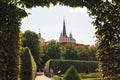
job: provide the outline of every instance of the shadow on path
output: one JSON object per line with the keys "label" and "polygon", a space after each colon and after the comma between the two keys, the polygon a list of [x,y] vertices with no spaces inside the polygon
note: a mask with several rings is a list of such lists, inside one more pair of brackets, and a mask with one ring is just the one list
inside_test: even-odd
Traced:
{"label": "shadow on path", "polygon": [[42,72],[37,72],[36,76],[41,76],[45,74]]}

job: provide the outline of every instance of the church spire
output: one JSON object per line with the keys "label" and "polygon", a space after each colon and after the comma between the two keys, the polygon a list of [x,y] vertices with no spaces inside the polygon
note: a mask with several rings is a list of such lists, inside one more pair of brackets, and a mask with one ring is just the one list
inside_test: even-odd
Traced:
{"label": "church spire", "polygon": [[65,19],[63,19],[63,36],[67,36],[66,33],[66,28],[65,23]]}

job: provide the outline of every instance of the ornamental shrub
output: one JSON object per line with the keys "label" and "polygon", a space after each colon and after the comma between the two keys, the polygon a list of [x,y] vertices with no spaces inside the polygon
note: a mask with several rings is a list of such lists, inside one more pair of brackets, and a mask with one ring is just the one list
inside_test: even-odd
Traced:
{"label": "ornamental shrub", "polygon": [[74,66],[71,66],[66,72],[64,78],[63,76],[63,80],[81,80],[79,76],[77,71]]}
{"label": "ornamental shrub", "polygon": [[87,73],[85,72],[89,73],[96,72],[96,70],[98,67],[98,61],[88,61],[74,60],[65,60],[51,59],[52,60],[48,60],[45,65],[44,71],[46,76],[49,76],[50,72],[49,74],[49,69],[52,68],[54,72],[54,74],[57,74],[58,71],[61,71],[61,74],[64,74],[69,67],[73,65],[79,73]]}
{"label": "ornamental shrub", "polygon": [[50,76],[50,70],[49,72],[50,68],[49,65],[50,67],[50,61],[52,60],[48,60],[45,64],[44,70],[44,74],[47,76]]}
{"label": "ornamental shrub", "polygon": [[33,58],[33,56],[32,56],[30,51],[29,48],[25,47],[27,48],[24,48],[22,53],[21,56],[21,72],[20,70],[21,76],[20,75],[21,79],[22,80],[35,80],[36,70],[36,64]]}
{"label": "ornamental shrub", "polygon": [[54,75],[52,79],[53,80],[61,80],[59,76],[58,75]]}

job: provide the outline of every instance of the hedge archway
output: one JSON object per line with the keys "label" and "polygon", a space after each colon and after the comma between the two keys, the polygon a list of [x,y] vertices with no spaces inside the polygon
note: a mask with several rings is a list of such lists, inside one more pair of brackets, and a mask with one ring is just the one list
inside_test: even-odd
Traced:
{"label": "hedge archway", "polygon": [[[19,55],[20,51],[19,40],[20,40],[19,35],[19,28],[21,19],[28,15],[27,14],[24,10],[23,8],[31,8],[37,6],[45,6],[49,7],[50,4],[56,5],[58,2],[58,4],[72,7],[86,7],[90,13],[88,14],[94,18],[94,22],[93,23],[95,27],[96,25],[96,31],[97,43],[98,49],[97,47],[98,52],[99,66],[99,70],[102,72],[103,80],[119,80],[120,78],[119,73],[120,75],[120,0],[3,0],[1,1],[0,2],[0,46],[0,79],[7,80],[18,80],[19,74]],[[13,62],[12,63],[12,64],[9,63]]]}

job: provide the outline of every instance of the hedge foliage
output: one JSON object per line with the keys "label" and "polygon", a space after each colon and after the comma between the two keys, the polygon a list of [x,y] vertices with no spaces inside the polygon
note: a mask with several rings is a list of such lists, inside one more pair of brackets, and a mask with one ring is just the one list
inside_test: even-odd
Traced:
{"label": "hedge foliage", "polygon": [[51,67],[53,70],[55,75],[56,74],[57,74],[58,71],[61,71],[61,74],[64,74],[69,67],[73,65],[76,69],[78,72],[79,73],[87,73],[96,72],[96,70],[98,67],[98,62],[96,61],[87,61],[73,60],[65,60],[51,59],[52,60],[48,60],[45,65],[45,70],[44,71],[46,76],[49,76],[50,75],[49,70]]}
{"label": "hedge foliage", "polygon": [[33,56],[32,56],[30,51],[29,48],[25,47],[27,48],[24,48],[22,53],[21,56],[21,80],[35,80],[36,70],[36,64],[33,58]]}
{"label": "hedge foliage", "polygon": [[20,31],[19,29],[21,24],[20,22],[23,17],[27,16],[27,12],[26,14],[25,10],[19,8],[13,4],[9,3],[10,4],[4,3],[0,1],[0,80],[18,80],[19,76],[19,67],[20,67],[19,63],[20,45],[20,34],[19,36]]}
{"label": "hedge foliage", "polygon": [[61,79],[58,75],[54,75],[52,79],[53,80],[61,80]]}
{"label": "hedge foliage", "polygon": [[78,74],[78,73],[74,66],[71,66],[66,72],[64,78],[63,76],[63,80],[81,80],[79,75]]}

